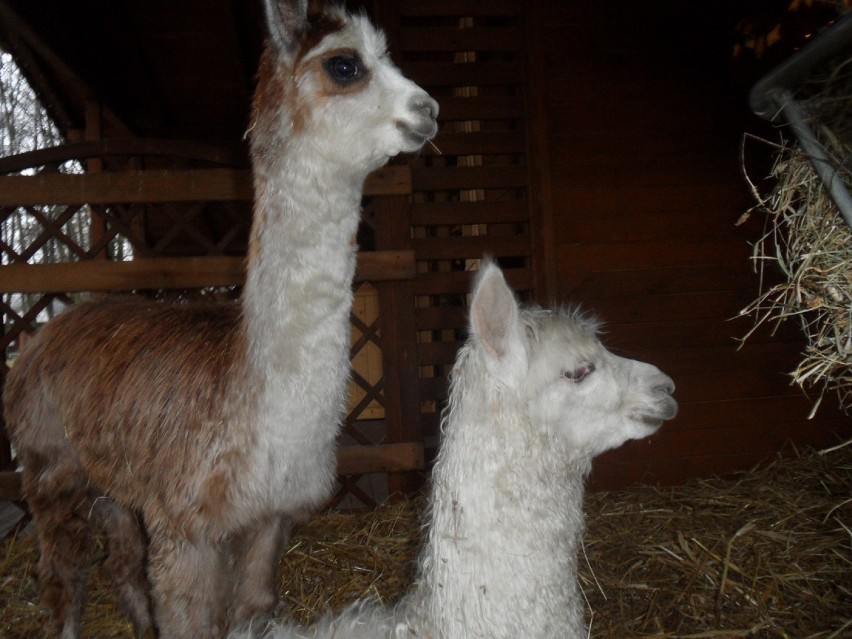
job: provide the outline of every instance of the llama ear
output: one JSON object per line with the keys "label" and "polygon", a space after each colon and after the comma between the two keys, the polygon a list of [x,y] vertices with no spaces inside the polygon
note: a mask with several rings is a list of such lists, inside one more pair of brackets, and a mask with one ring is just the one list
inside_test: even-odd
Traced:
{"label": "llama ear", "polygon": [[500,268],[488,259],[484,263],[474,284],[470,313],[471,333],[484,348],[494,363],[507,364],[518,364],[525,361],[525,351],[521,338],[523,330],[519,318],[519,308],[513,292],[507,284]]}
{"label": "llama ear", "polygon": [[297,50],[301,36],[307,29],[308,0],[264,0],[264,9],[271,44],[279,51],[291,56]]}

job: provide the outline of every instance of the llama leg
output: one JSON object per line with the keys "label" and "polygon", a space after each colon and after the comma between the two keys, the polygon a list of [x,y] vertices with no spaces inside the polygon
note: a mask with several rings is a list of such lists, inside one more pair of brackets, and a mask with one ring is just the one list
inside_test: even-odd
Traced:
{"label": "llama leg", "polygon": [[225,605],[223,589],[224,569],[221,548],[204,539],[190,539],[177,532],[150,531],[149,556],[149,575],[151,583],[156,623],[162,638],[167,639],[216,639],[223,636],[225,621]]}
{"label": "llama leg", "polygon": [[88,579],[88,553],[90,542],[90,529],[83,510],[88,506],[84,485],[85,479],[80,474],[79,467],[69,464],[58,464],[52,467],[34,462],[30,456],[24,471],[24,491],[37,529],[40,552],[38,576],[42,592],[42,603],[51,610],[53,617],[52,635],[66,639],[75,639],[80,636],[80,625],[85,599],[85,590]]}
{"label": "llama leg", "polygon": [[275,577],[281,551],[283,546],[289,539],[293,521],[283,515],[276,515],[267,520],[235,542],[235,549],[233,554],[232,577],[234,586],[233,605],[231,611],[231,627],[238,628],[250,625],[257,629],[261,629],[274,614],[278,599],[275,584]]}
{"label": "llama leg", "polygon": [[108,556],[103,566],[117,594],[119,605],[132,622],[136,631],[136,636],[141,639],[154,639],[155,633],[148,590],[148,582],[145,570],[147,554],[147,542],[141,526],[134,512],[105,498],[97,500],[94,509],[107,536],[108,542]]}

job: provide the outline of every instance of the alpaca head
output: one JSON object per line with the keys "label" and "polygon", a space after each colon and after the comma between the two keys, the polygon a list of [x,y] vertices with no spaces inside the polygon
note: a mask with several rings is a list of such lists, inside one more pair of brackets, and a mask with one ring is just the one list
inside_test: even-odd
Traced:
{"label": "alpaca head", "polygon": [[341,7],[327,7],[322,13],[308,15],[307,0],[264,0],[270,40],[260,65],[251,132],[255,155],[275,155],[285,146],[290,153],[304,153],[338,165],[370,171],[384,164],[389,158],[402,152],[415,152],[437,133],[438,104],[425,91],[402,75],[388,57],[384,34],[375,28],[363,14],[350,15]]}
{"label": "alpaca head", "polygon": [[672,380],[652,365],[619,357],[606,350],[596,335],[597,322],[575,311],[560,309],[551,311],[535,308],[523,309],[519,307],[499,268],[488,261],[476,280],[470,312],[472,347],[484,361],[485,368],[493,378],[498,393],[524,413],[522,422],[545,433],[549,440],[561,442],[572,457],[589,458],[632,439],[643,438],[655,432],[664,421],[676,415],[677,405],[672,396],[674,385]]}

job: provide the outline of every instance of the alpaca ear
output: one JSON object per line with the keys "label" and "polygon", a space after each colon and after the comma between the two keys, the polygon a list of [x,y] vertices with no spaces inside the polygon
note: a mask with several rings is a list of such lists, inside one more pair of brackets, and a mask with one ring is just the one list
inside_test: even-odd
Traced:
{"label": "alpaca ear", "polygon": [[492,364],[499,364],[501,369],[505,366],[525,368],[526,355],[522,339],[523,331],[519,317],[519,308],[513,292],[507,284],[500,268],[490,260],[484,262],[474,285],[470,313],[471,332],[486,351]]}
{"label": "alpaca ear", "polygon": [[269,36],[271,45],[280,52],[291,56],[297,50],[301,37],[307,29],[308,0],[264,0],[264,8]]}

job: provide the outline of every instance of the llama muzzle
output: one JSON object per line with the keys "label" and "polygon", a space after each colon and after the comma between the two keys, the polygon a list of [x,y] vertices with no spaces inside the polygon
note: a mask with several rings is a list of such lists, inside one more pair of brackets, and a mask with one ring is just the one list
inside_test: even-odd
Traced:
{"label": "llama muzzle", "polygon": [[420,146],[437,135],[438,127],[436,119],[439,112],[439,105],[433,98],[424,92],[411,98],[408,107],[413,116],[411,121],[400,120],[396,123],[398,128],[411,138],[412,142]]}

